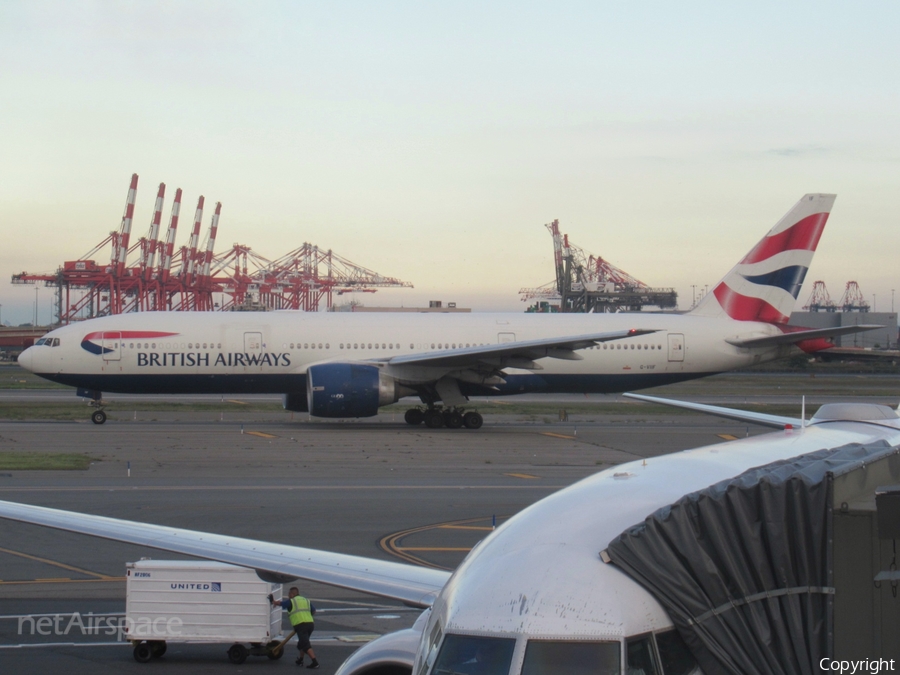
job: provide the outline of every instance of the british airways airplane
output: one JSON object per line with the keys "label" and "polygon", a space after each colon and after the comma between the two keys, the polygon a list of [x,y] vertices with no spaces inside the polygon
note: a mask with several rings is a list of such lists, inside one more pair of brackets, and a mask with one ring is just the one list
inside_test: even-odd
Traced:
{"label": "british airways airplane", "polygon": [[19,356],[19,365],[47,379],[75,387],[96,406],[91,419],[99,425],[106,421],[101,392],[177,394],[194,393],[278,393],[284,396],[284,409],[326,418],[368,417],[404,396],[418,396],[425,406],[410,409],[404,418],[410,425],[478,429],[484,420],[477,411],[465,409],[469,397],[533,393],[612,393],[651,387],[710,375],[785,357],[795,344],[808,353],[832,346],[825,338],[873,328],[862,326],[809,330],[786,326],[833,204],[834,194],[806,194],[691,312],[682,315],[645,313],[544,315],[538,314],[380,314],[276,312],[261,313],[149,312],[109,316],[76,323],[52,331]]}
{"label": "british airways airplane", "polygon": [[[628,463],[603,470],[539,501],[509,519],[474,548],[454,572],[358,556],[9,502],[0,500],[0,518],[49,527],[247,567],[266,580],[284,583],[299,578],[396,600],[424,610],[412,628],[384,635],[353,653],[336,675],[697,675],[701,673],[809,673],[840,669],[831,659],[835,637],[828,608],[835,597],[860,595],[859,586],[842,587],[828,576],[832,528],[826,521],[844,499],[865,499],[900,470],[900,418],[894,409],[874,404],[826,404],[809,420],[679,402],[679,406],[779,428],[776,432]],[[653,578],[640,577],[626,555],[653,529],[661,529],[651,556],[640,555]],[[144,641],[134,640],[135,658],[145,661],[163,652],[168,634],[164,625]],[[759,497],[757,474],[769,466],[771,472]],[[853,466],[868,467],[865,481],[846,470]],[[811,496],[797,485],[829,485]],[[705,499],[707,506],[700,512],[693,508]],[[865,649],[866,658],[882,656]]]}

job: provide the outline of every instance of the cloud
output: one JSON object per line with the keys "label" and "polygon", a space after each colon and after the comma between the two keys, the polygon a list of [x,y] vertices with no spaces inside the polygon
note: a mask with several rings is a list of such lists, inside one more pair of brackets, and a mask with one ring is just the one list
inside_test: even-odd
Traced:
{"label": "cloud", "polygon": [[830,154],[834,151],[830,148],[810,145],[803,145],[793,147],[777,148],[769,150],[767,154],[772,154],[783,157],[796,157],[819,156]]}

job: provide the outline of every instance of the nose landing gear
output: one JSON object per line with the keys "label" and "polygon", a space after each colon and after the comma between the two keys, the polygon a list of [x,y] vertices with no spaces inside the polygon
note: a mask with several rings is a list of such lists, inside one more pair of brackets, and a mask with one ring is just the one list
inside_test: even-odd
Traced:
{"label": "nose landing gear", "polygon": [[76,394],[80,397],[85,397],[90,399],[89,406],[96,409],[91,414],[91,421],[95,424],[100,425],[104,424],[107,419],[107,415],[104,410],[104,404],[102,400],[102,392],[95,390],[78,389]]}

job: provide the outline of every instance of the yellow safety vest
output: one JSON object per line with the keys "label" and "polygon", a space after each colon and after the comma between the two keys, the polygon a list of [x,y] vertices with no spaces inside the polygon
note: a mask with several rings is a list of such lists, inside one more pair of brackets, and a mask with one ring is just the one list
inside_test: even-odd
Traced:
{"label": "yellow safety vest", "polygon": [[289,620],[292,625],[297,625],[301,623],[309,623],[313,622],[313,617],[310,610],[310,604],[309,600],[301,596],[296,596],[292,599],[291,608],[289,612]]}

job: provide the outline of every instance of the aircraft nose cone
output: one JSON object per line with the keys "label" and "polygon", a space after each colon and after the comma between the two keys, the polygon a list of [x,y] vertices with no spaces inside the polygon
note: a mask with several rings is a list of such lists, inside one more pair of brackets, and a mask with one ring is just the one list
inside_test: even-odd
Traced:
{"label": "aircraft nose cone", "polygon": [[33,359],[34,353],[33,348],[29,347],[19,355],[18,359],[18,364],[26,370],[33,371]]}

